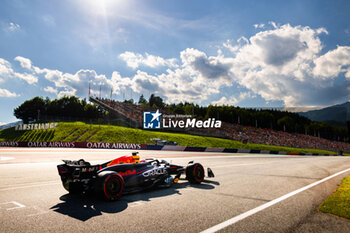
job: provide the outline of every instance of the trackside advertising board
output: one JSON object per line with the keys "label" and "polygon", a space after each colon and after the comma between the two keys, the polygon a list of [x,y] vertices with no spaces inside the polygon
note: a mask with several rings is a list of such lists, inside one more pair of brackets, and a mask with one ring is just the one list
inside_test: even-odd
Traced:
{"label": "trackside advertising board", "polygon": [[0,147],[41,147],[62,148],[82,148],[103,149],[131,149],[135,150],[140,149],[145,149],[147,148],[146,144],[142,144],[122,143],[118,143],[96,142],[27,142],[7,141],[3,141],[1,142],[0,143]]}

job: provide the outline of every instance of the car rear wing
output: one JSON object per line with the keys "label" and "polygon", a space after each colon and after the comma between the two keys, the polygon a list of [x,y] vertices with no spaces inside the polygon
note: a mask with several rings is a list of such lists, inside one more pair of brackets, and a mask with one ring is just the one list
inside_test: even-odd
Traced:
{"label": "car rear wing", "polygon": [[74,178],[85,178],[93,176],[95,174],[104,167],[107,165],[103,164],[101,165],[99,164],[95,165],[91,165],[90,163],[85,161],[82,159],[76,161],[68,160],[63,160],[64,164],[57,165],[58,171],[60,176],[61,175],[66,176]]}
{"label": "car rear wing", "polygon": [[82,159],[78,160],[62,160],[66,165],[75,167],[90,166],[90,163]]}

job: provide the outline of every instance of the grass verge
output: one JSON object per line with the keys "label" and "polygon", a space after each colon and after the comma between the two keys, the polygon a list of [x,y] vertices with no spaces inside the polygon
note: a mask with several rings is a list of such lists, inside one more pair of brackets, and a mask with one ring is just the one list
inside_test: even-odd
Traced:
{"label": "grass verge", "polygon": [[15,131],[14,128],[0,130],[0,141],[54,141],[58,141],[69,142],[74,141],[81,142],[85,141],[92,142],[109,142],[142,143],[154,144],[150,139],[155,138],[159,138],[163,140],[173,141],[177,142],[179,146],[208,147],[242,149],[268,150],[273,151],[279,151],[295,153],[307,153],[330,154],[337,154],[334,152],[323,150],[296,148],[255,144],[249,143],[245,144],[241,142],[227,139],[199,136],[177,133],[171,133],[155,131],[151,131],[108,125],[96,125],[86,124],[82,122],[60,122],[55,130],[42,130],[20,131]]}
{"label": "grass verge", "polygon": [[343,179],[342,183],[335,192],[324,201],[319,208],[319,210],[325,213],[329,213],[337,216],[345,218],[350,219],[350,177],[347,177]]}

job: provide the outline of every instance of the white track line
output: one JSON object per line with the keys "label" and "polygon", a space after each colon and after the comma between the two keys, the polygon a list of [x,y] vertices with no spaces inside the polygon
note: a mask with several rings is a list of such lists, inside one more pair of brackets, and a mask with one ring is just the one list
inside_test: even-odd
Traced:
{"label": "white track line", "polygon": [[[188,156],[184,155],[181,157],[167,157],[165,156],[161,158],[156,157],[159,159],[175,160],[178,159],[186,159],[190,160],[197,159],[225,159],[230,158],[234,159],[239,158],[277,158],[275,157],[282,158],[307,158],[306,156],[304,157],[299,157],[292,155],[277,155],[263,154],[257,155],[252,154],[242,155],[231,154],[227,153],[229,154],[222,156],[223,155],[216,156],[218,155],[208,156]],[[140,157],[143,158],[147,158],[147,156]],[[346,157],[348,156],[343,156]]]}
{"label": "white track line", "polygon": [[14,159],[14,157],[0,157],[0,161],[10,160]]}
{"label": "white track line", "polygon": [[274,162],[270,162],[266,163],[252,163],[246,164],[248,163],[242,164],[234,164],[224,165],[210,166],[210,168],[222,168],[229,167],[244,166],[259,165],[263,165],[272,163]]}
{"label": "white track line", "polygon": [[39,184],[25,185],[16,187],[0,188],[0,192],[3,191],[14,190],[26,188],[39,187],[43,186],[56,185],[61,183],[58,181],[54,182],[51,182]]}
{"label": "white track line", "polygon": [[13,204],[17,206],[15,207],[9,208],[6,210],[12,210],[26,207],[26,206],[22,204],[15,201],[11,201],[10,203],[14,203]]}
{"label": "white track line", "polygon": [[[7,211],[17,209],[26,207],[26,206],[22,204],[15,201],[12,201],[8,202],[0,203],[0,207],[1,205],[6,205],[11,204],[15,205],[15,207],[5,208]],[[1,207],[0,208],[1,210]]]}
{"label": "white track line", "polygon": [[7,188],[16,187],[25,186],[40,185],[50,183],[56,182],[57,184],[58,180],[57,178],[57,180],[43,181],[33,182],[27,183],[11,184],[4,185],[0,185],[0,191],[3,188]]}
{"label": "white track line", "polygon": [[255,208],[248,211],[221,223],[201,232],[202,233],[213,233],[223,229],[235,223],[263,210],[280,202],[299,193],[304,191],[324,182],[344,173],[350,171],[350,167],[349,169],[344,170],[318,181],[299,189],[273,200]]}

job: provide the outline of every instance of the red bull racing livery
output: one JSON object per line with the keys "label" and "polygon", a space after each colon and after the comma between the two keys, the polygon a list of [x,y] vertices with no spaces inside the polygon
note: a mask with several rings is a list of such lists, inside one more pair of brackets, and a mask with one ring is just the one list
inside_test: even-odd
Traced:
{"label": "red bull racing livery", "polygon": [[[204,168],[201,164],[191,161],[186,167],[182,166],[171,164],[164,160],[150,159],[141,160],[136,151],[130,156],[124,156],[102,164],[92,165],[82,159],[77,161],[63,160],[64,164],[57,165],[58,170],[63,186],[70,194],[94,192],[102,196],[107,200],[118,200],[123,194],[136,192],[157,187],[170,187],[172,184],[177,183],[181,175],[185,174],[187,179],[190,183],[199,184],[204,180],[205,174]],[[208,177],[215,177],[210,168],[206,168]]]}

